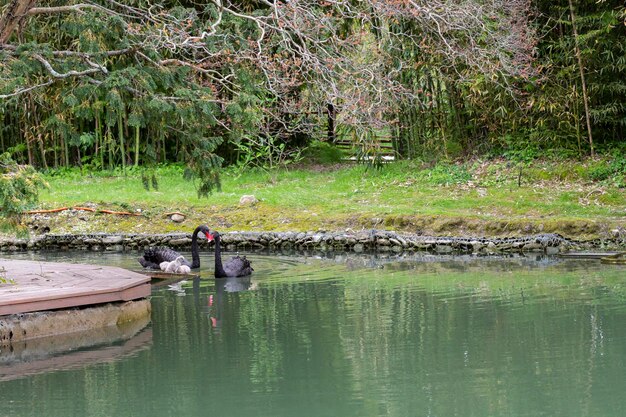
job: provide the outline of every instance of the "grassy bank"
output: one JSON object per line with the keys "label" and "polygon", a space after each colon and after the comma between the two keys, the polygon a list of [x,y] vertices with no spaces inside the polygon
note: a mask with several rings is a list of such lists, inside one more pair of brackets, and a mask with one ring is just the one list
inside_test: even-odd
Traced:
{"label": "grassy bank", "polygon": [[[38,209],[90,205],[102,209],[119,209],[141,212],[142,216],[121,216],[67,211],[56,214],[27,216],[26,221],[45,223],[53,233],[120,232],[154,232],[188,231],[201,222],[222,230],[256,230],[301,231],[322,229],[331,230],[373,228],[424,232],[428,234],[457,234],[504,235],[543,232],[558,232],[570,237],[583,238],[594,237],[626,225],[626,194],[623,173],[611,170],[611,161],[563,162],[538,162],[523,165],[499,160],[486,162],[476,161],[464,164],[451,164],[428,167],[413,162],[397,162],[377,170],[358,165],[319,165],[272,172],[248,172],[226,171],[222,177],[222,190],[205,199],[198,199],[193,184],[182,179],[182,167],[172,166],[157,169],[158,190],[145,191],[139,172],[83,174],[76,170],[47,174],[50,189],[41,193]],[[173,223],[166,214],[173,211],[183,212],[188,218],[181,224]],[[239,206],[239,198],[252,193],[260,202],[251,206]]]}

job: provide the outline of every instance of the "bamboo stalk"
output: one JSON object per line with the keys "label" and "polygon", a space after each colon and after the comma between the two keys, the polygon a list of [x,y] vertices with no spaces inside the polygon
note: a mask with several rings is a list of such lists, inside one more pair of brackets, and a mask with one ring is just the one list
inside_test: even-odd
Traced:
{"label": "bamboo stalk", "polygon": [[574,38],[575,48],[575,53],[578,63],[582,87],[583,100],[585,111],[585,116],[591,155],[594,158],[594,147],[591,127],[590,116],[587,91],[584,70],[580,51],[578,34],[575,21],[575,17],[572,0],[568,0]]}
{"label": "bamboo stalk", "polygon": [[135,128],[135,155],[134,166],[137,167],[139,162],[139,153],[140,135],[139,137],[140,129],[138,125]]}
{"label": "bamboo stalk", "polygon": [[69,146],[67,140],[67,138],[63,135],[61,135],[61,139],[63,148],[64,162],[64,167],[66,167],[66,168],[70,166],[69,159]]}
{"label": "bamboo stalk", "polygon": [[123,124],[123,115],[121,111],[119,111],[118,114],[118,135],[119,137],[122,162],[122,169],[125,176],[126,173],[126,156],[124,139]]}
{"label": "bamboo stalk", "polygon": [[107,144],[109,164],[109,168],[111,171],[114,167],[113,152],[113,148],[112,144],[113,140],[112,138],[111,127],[107,125]]}
{"label": "bamboo stalk", "polygon": [[51,141],[53,146],[54,162],[54,168],[57,169],[59,165],[58,153],[57,149],[59,146],[57,143],[57,134],[56,136],[53,130],[51,133],[52,140]]}
{"label": "bamboo stalk", "polygon": [[0,153],[2,153],[5,151],[4,132],[4,125],[5,127],[4,120],[4,116],[3,114],[1,119],[2,123],[0,126]]}
{"label": "bamboo stalk", "polygon": [[105,139],[103,135],[102,129],[102,125],[101,114],[99,110],[96,110],[96,129],[100,142],[100,169],[104,171],[104,155],[106,147]]}

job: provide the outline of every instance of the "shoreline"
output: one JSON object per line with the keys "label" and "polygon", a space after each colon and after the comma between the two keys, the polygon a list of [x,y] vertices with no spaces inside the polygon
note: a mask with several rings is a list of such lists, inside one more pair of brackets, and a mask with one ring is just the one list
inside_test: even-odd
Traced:
{"label": "shoreline", "polygon": [[[359,253],[368,251],[387,252],[424,251],[436,253],[478,253],[482,254],[512,252],[532,252],[559,253],[574,249],[626,249],[626,231],[620,230],[611,238],[577,241],[555,233],[533,234],[509,237],[447,236],[430,236],[422,234],[371,229],[372,230],[336,232],[317,231],[301,232],[261,232],[231,231],[222,233],[222,243],[225,250],[237,250],[286,249],[326,251],[349,251]],[[191,233],[144,234],[128,233],[99,233],[95,234],[47,234],[26,239],[6,237],[0,239],[0,253],[9,252],[44,250],[122,251],[141,250],[156,246],[166,246],[176,249],[182,250],[191,248]],[[204,239],[199,239],[198,243],[202,249],[211,246]]]}

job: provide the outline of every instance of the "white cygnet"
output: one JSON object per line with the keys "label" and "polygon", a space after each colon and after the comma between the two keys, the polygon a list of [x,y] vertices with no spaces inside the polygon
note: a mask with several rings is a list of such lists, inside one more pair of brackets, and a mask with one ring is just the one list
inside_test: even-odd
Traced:
{"label": "white cygnet", "polygon": [[176,270],[177,273],[184,274],[189,274],[191,271],[190,267],[186,265],[180,265]]}

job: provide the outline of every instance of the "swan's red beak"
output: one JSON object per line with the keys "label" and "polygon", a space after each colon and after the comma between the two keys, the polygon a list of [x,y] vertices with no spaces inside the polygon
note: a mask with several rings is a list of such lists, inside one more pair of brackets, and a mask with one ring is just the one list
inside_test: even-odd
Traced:
{"label": "swan's red beak", "polygon": [[205,234],[208,242],[210,242],[214,240],[214,236],[211,233],[207,232]]}

